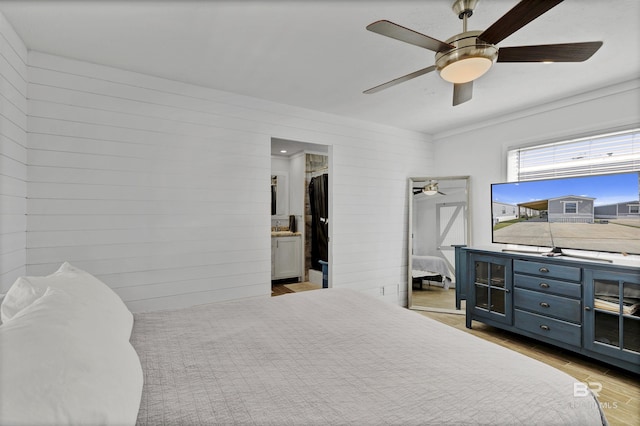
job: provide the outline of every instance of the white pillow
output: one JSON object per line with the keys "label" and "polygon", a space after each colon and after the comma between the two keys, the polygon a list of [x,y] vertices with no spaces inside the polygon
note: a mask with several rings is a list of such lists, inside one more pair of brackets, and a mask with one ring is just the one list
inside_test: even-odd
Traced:
{"label": "white pillow", "polygon": [[134,425],[137,418],[143,383],[142,370],[138,356],[128,340],[120,333],[110,333],[110,322],[91,303],[78,303],[77,297],[66,290],[58,288],[47,288],[42,296],[0,326],[0,369],[2,376],[0,383],[0,425],[69,424],[95,425],[100,424]]}
{"label": "white pillow", "polygon": [[56,272],[50,275],[37,277],[33,276],[18,278],[8,291],[0,307],[0,318],[4,324],[13,318],[43,295],[48,287],[66,290],[74,298],[76,303],[89,305],[102,315],[102,321],[109,323],[111,327],[111,332],[125,334],[127,341],[130,337],[133,324],[133,316],[126,306],[115,292],[105,284],[90,274],[65,262]]}
{"label": "white pillow", "polygon": [[29,280],[24,277],[19,277],[10,288],[8,292],[5,296],[0,307],[0,319],[4,322],[8,321],[21,311],[30,305],[44,294],[44,291],[41,291],[32,285]]}

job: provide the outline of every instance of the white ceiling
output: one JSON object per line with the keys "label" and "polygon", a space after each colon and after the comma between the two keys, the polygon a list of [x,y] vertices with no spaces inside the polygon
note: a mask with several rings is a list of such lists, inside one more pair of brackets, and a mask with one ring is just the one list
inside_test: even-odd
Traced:
{"label": "white ceiling", "polygon": [[[452,87],[433,72],[375,94],[363,95],[363,90],[433,64],[433,52],[366,31],[366,25],[380,19],[387,19],[443,41],[462,30],[462,23],[451,10],[452,0],[393,1],[335,0],[138,1],[92,0],[80,1],[0,1],[0,9],[30,49],[270,100],[277,102],[433,134],[624,81],[640,77],[640,0],[567,0],[498,44],[508,46],[602,40],[605,44],[591,59],[582,63],[556,64],[497,64],[475,83],[473,101],[452,107]],[[469,30],[484,30],[516,4],[518,0],[481,0],[469,24]]]}
{"label": "white ceiling", "polygon": [[328,146],[324,145],[294,141],[276,138],[271,138],[271,154],[275,156],[286,157],[291,157],[301,152],[307,152],[328,155]]}

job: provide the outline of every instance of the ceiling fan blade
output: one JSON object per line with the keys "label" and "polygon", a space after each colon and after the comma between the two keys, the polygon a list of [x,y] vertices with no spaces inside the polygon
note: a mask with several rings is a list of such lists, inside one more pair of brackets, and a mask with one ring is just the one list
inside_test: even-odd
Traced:
{"label": "ceiling fan blade", "polygon": [[499,49],[497,62],[581,62],[590,58],[603,44],[600,40],[596,42],[587,42],[558,44],[505,47]]}
{"label": "ceiling fan blade", "polygon": [[477,37],[490,44],[496,44],[548,11],[564,0],[522,0],[504,15]]}
{"label": "ceiling fan blade", "polygon": [[455,83],[454,85],[453,102],[453,106],[455,106],[471,100],[473,91],[473,81],[465,83]]}
{"label": "ceiling fan blade", "polygon": [[381,20],[372,23],[367,26],[366,29],[373,32],[424,48],[437,52],[452,49],[454,46],[399,25],[386,20]]}
{"label": "ceiling fan blade", "polygon": [[414,72],[387,82],[364,91],[363,93],[368,94],[372,94],[387,88],[409,80],[427,73],[435,70],[437,68],[433,65]]}

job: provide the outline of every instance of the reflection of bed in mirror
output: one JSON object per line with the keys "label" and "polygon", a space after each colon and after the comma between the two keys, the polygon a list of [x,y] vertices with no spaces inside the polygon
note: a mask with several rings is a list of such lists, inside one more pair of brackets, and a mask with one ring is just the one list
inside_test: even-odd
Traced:
{"label": "reflection of bed in mirror", "polygon": [[436,256],[426,256],[412,255],[412,277],[415,279],[423,278],[426,280],[433,278],[429,281],[441,281],[445,290],[450,288],[452,281],[452,275],[445,260]]}

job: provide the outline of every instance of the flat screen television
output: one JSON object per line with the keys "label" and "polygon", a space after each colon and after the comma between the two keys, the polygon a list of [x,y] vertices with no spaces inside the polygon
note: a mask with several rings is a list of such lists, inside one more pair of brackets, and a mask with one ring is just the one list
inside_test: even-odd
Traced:
{"label": "flat screen television", "polygon": [[543,247],[551,249],[547,255],[561,255],[563,249],[570,249],[629,254],[640,254],[640,172],[624,173],[491,184],[492,216],[492,241],[496,243]]}

